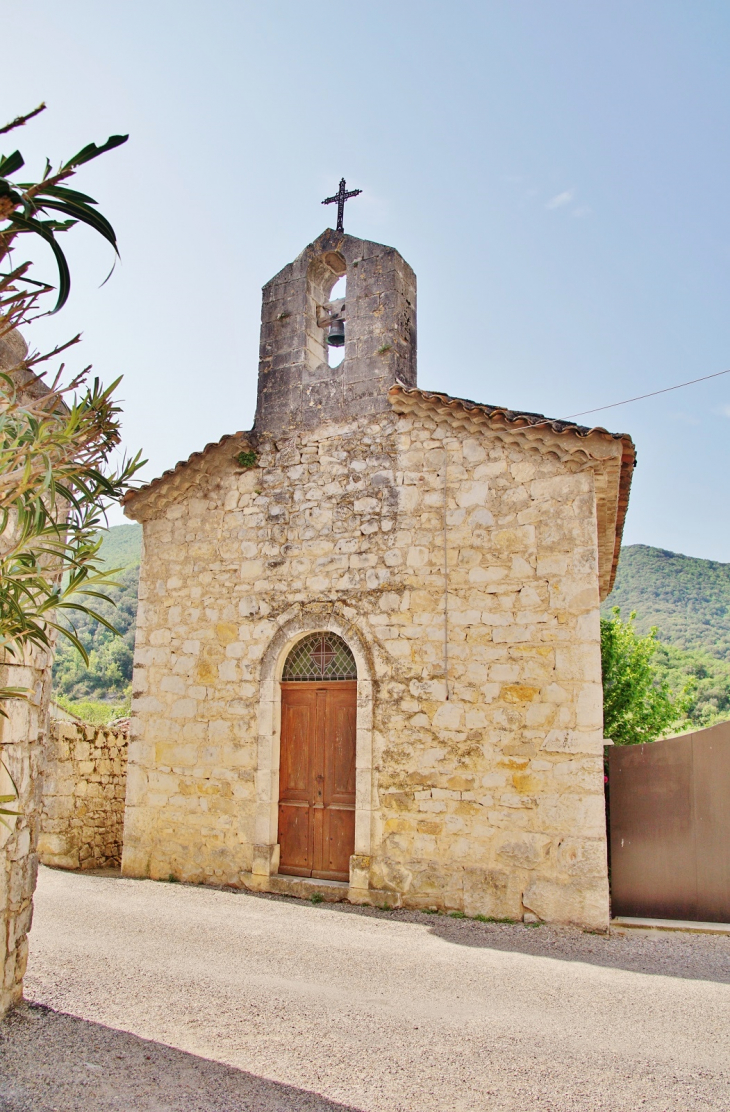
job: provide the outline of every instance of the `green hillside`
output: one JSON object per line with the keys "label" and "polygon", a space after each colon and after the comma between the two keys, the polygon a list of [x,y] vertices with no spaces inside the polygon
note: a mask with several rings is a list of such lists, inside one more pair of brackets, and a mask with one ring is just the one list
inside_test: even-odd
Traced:
{"label": "green hillside", "polygon": [[115,702],[123,701],[131,684],[142,532],[140,525],[129,524],[112,527],[105,531],[101,549],[104,562],[112,568],[124,568],[115,578],[120,585],[105,592],[114,600],[116,606],[94,600],[95,607],[122,635],[116,638],[109,630],[84,615],[74,615],[73,624],[90,657],[88,669],[72,644],[63,638],[59,639],[53,671],[54,696],[63,696],[73,701],[88,699]]}
{"label": "green hillside", "polygon": [[606,615],[614,605],[619,607],[625,619],[631,611],[636,611],[636,629],[645,634],[653,626],[657,627],[659,640],[686,650],[703,650],[720,659],[730,662],[730,564],[694,558],[643,545],[634,545],[623,548],[614,590],[602,609]]}
{"label": "green hillside", "polygon": [[112,527],[103,531],[102,556],[105,562],[112,567],[121,567],[125,568],[139,565],[141,556],[142,534],[142,526],[137,524],[127,524]]}
{"label": "green hillside", "polygon": [[666,680],[677,694],[690,685],[692,691],[686,728],[707,726],[718,720],[730,718],[730,564],[690,557],[643,545],[623,547],[614,591],[601,609],[606,617],[614,606],[618,606],[625,621],[636,611],[635,628],[643,635],[656,626],[661,644],[655,658],[658,677]]}

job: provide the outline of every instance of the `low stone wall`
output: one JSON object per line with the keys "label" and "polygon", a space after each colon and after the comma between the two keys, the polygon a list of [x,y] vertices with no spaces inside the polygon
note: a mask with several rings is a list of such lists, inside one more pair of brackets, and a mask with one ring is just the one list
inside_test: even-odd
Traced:
{"label": "low stone wall", "polygon": [[65,721],[53,721],[50,727],[44,776],[41,824],[38,852],[42,864],[69,869],[85,869],[120,866],[122,851],[127,762],[127,736],[119,730]]}

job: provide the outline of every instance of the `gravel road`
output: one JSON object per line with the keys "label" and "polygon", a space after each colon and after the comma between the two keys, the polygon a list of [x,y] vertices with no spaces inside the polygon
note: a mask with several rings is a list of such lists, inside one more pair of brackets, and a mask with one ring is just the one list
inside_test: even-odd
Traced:
{"label": "gravel road", "polygon": [[0,1111],[5,1112],[170,1112],[272,1112],[356,1110],[363,1112],[458,1112],[680,1110],[730,1109],[730,939],[692,936],[605,938],[570,929],[483,924],[421,913],[385,912],[170,884],[40,870],[25,1003],[0,1026]]}

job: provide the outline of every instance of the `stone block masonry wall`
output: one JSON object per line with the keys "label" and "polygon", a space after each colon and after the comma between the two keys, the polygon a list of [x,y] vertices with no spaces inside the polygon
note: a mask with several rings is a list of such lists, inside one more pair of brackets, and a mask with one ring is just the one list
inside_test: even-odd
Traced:
{"label": "stone block masonry wall", "polygon": [[[396,381],[416,385],[416,278],[410,267],[395,249],[328,230],[264,287],[263,294],[258,403],[255,427],[258,432],[280,432],[314,427],[328,420],[339,421],[356,414],[371,414],[389,411],[388,390]],[[317,324],[317,308],[327,303],[335,278],[347,274],[344,359],[336,368],[328,365],[325,330]]]}
{"label": "stone block masonry wall", "polygon": [[50,690],[50,670],[43,654],[29,654],[29,663],[25,665],[3,664],[0,668],[0,686],[24,687],[31,692],[29,700],[11,700],[5,704],[6,718],[0,718],[0,754],[5,765],[0,770],[0,795],[11,794],[15,785],[18,799],[3,806],[18,813],[18,817],[7,817],[0,831],[0,1017],[22,998],[22,984],[28,957],[27,933],[31,925],[38,859],[36,849],[39,829],[41,772],[47,725],[47,712]]}
{"label": "stone block masonry wall", "polygon": [[[45,652],[28,651],[24,660],[10,663],[6,658],[0,665],[0,686],[25,688],[30,696],[25,700],[10,700],[5,705],[6,717],[0,717],[0,795],[17,794],[17,800],[6,805],[8,809],[19,812],[17,817],[6,817],[4,824],[0,824],[0,1017],[22,998],[22,984],[28,956],[27,933],[31,925],[38,859],[36,852],[40,814],[40,772],[48,722],[51,677],[49,656]],[[19,333],[12,332],[0,337],[0,370],[13,372],[16,382],[33,392],[37,389],[36,380],[27,372],[14,371],[24,358],[27,351],[26,343]]]}
{"label": "stone block masonry wall", "polygon": [[[276,870],[278,668],[295,635],[310,629],[332,628],[363,648],[358,660],[359,704],[372,693],[370,733],[358,726],[358,753],[368,745],[372,756],[358,765],[357,853],[351,860],[351,892],[412,906],[437,906],[515,919],[532,912],[542,918],[604,929],[609,919],[603,781],[596,474],[620,462],[621,445],[599,434],[590,439],[506,427],[459,412],[433,415],[424,411],[361,417],[282,439],[258,438],[258,466],[247,472],[235,467],[234,447],[225,443],[173,478],[134,498],[134,515],[145,524],[145,549],[140,588],[124,863],[125,874],[247,885]],[[448,561],[448,690],[444,666],[444,535]]]}
{"label": "stone block masonry wall", "polygon": [[127,739],[124,733],[97,726],[58,721],[51,724],[44,775],[39,856],[42,864],[69,869],[86,869],[117,866],[121,864],[127,765]]}

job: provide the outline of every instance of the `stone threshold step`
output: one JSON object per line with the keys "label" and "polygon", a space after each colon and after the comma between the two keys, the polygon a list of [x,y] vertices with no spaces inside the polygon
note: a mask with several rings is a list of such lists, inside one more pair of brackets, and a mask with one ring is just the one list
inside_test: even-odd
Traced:
{"label": "stone threshold step", "polygon": [[337,902],[347,900],[349,886],[347,882],[311,878],[282,874],[273,874],[268,879],[267,888],[269,892],[285,895],[291,895],[306,899],[317,893],[325,902]]}
{"label": "stone threshold step", "polygon": [[645,918],[621,916],[611,920],[610,926],[612,931],[619,930],[631,930],[677,932],[685,932],[708,935],[719,935],[730,936],[730,923],[722,923]]}

